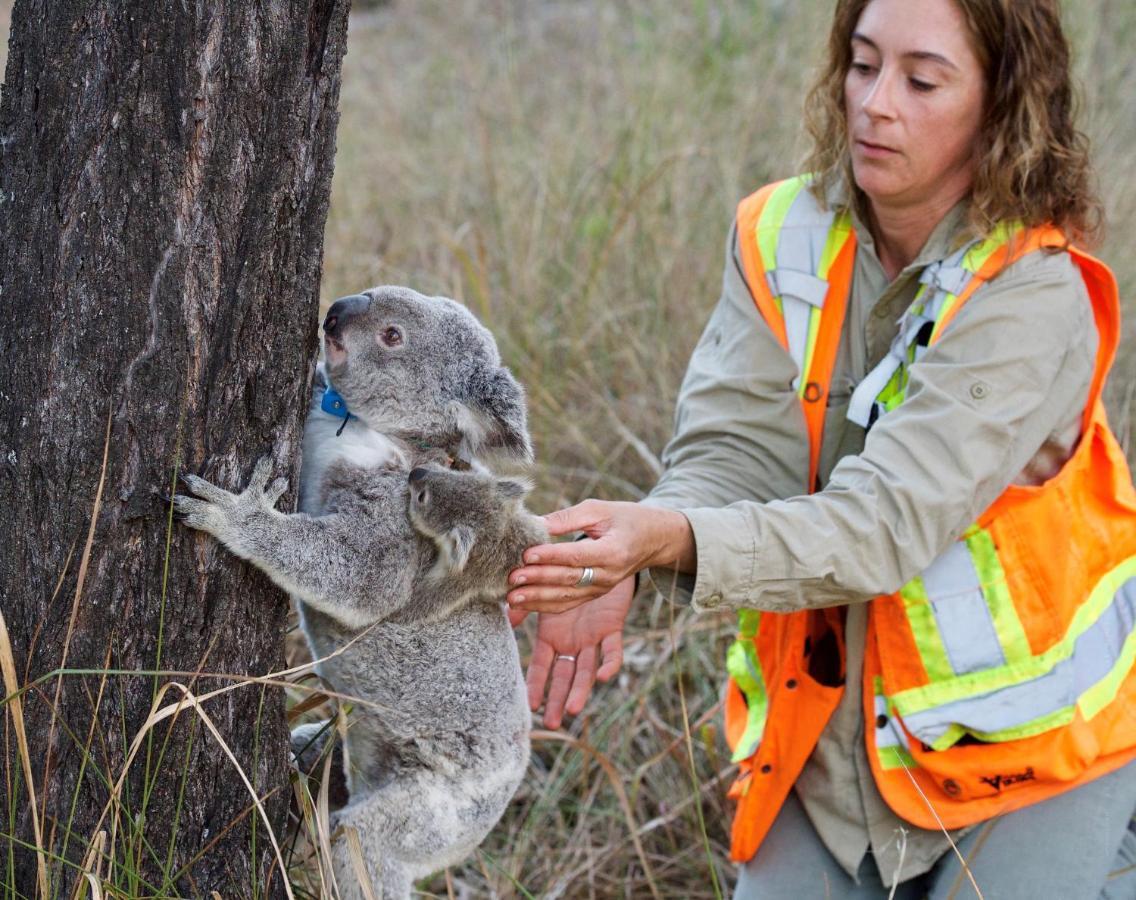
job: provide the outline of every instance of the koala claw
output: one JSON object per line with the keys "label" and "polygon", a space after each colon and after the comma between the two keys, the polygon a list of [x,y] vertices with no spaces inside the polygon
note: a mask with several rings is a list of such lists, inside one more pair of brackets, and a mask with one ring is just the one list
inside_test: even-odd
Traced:
{"label": "koala claw", "polygon": [[182,495],[175,495],[172,499],[174,518],[192,528],[200,530],[211,530],[211,514],[216,508],[208,501]]}
{"label": "koala claw", "polygon": [[187,488],[196,496],[211,502],[223,502],[225,498],[230,496],[228,492],[195,475],[186,473],[181,475],[180,479]]}
{"label": "koala claw", "polygon": [[279,499],[288,490],[288,482],[286,478],[280,477],[273,481],[271,485],[265,490],[265,499],[269,506],[274,506]]}
{"label": "koala claw", "polygon": [[172,517],[174,521],[182,521],[184,517],[175,501],[175,496],[170,494],[167,490],[163,489],[154,492],[162,504],[164,508],[169,509],[172,505]]}

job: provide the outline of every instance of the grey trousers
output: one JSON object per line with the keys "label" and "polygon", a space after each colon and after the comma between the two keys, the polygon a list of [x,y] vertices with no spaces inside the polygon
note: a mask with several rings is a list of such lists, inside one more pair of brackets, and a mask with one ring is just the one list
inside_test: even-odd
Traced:
{"label": "grey trousers", "polygon": [[[1136,900],[1136,762],[1070,792],[978,825],[957,843],[985,900]],[[855,883],[822,844],[797,798],[792,792],[756,856],[742,867],[733,900],[886,900],[890,895],[869,852],[861,862]],[[948,851],[928,873],[897,885],[896,900],[974,900],[977,896],[955,853]]]}

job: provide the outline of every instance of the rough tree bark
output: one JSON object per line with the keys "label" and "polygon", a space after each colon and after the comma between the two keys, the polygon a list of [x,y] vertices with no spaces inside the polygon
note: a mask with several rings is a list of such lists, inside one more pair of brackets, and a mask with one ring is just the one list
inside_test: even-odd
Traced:
{"label": "rough tree bark", "polygon": [[[153,0],[18,0],[14,10],[0,118],[0,593],[20,684],[36,798],[30,799],[14,731],[14,704],[6,702],[0,738],[0,884],[24,897],[39,892],[33,821],[37,812],[47,850],[78,866],[99,830],[111,831],[112,814],[98,823],[158,685],[176,679],[200,692],[226,683],[218,678],[132,676],[132,669],[265,674],[281,667],[286,598],[254,571],[223,553],[206,538],[174,527],[167,565],[167,508],[160,499],[180,464],[229,487],[243,486],[257,456],[271,451],[279,473],[293,475],[317,332],[318,286],[330,184],[348,0]],[[265,830],[234,767],[193,712],[161,724],[127,772],[114,848],[107,834],[102,871],[115,885],[147,895],[248,897],[271,877],[270,895],[279,895],[283,880]],[[281,692],[247,685],[204,706],[260,794],[281,838],[288,804],[286,733]],[[47,858],[53,896],[67,896],[78,872]],[[64,665],[70,669],[111,669],[128,674],[43,676]]]}

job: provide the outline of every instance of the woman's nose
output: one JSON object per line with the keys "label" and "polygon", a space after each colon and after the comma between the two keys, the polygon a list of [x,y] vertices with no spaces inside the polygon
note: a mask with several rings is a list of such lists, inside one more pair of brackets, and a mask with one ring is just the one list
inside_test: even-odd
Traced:
{"label": "woman's nose", "polygon": [[896,113],[895,100],[895,92],[898,79],[898,74],[882,68],[877,74],[861,104],[863,111],[872,118],[894,118]]}

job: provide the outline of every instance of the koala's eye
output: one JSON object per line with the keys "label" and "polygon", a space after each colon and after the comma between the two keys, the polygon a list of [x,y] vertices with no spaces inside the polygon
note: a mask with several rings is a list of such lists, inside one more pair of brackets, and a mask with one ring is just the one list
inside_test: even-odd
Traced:
{"label": "koala's eye", "polygon": [[383,344],[389,347],[396,347],[402,345],[404,338],[402,330],[396,326],[389,326],[380,333],[380,339]]}

